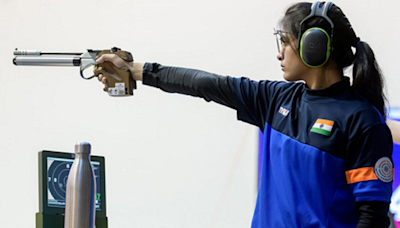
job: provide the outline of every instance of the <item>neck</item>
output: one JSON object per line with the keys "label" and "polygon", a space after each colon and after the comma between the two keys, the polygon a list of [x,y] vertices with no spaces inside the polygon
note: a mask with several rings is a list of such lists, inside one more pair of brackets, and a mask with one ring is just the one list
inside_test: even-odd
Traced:
{"label": "neck", "polygon": [[314,68],[310,69],[310,73],[306,79],[305,80],[306,83],[309,89],[322,89],[327,88],[333,84],[338,82],[342,80],[343,78],[343,73],[341,68],[334,62],[330,60],[329,59],[328,63],[323,66],[324,67]]}

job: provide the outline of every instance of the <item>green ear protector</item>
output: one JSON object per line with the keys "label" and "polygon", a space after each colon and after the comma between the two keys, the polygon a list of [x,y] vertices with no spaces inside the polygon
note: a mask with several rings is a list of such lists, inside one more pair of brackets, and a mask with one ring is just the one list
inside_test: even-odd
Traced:
{"label": "green ear protector", "polygon": [[[321,2],[315,2],[311,7],[311,13],[300,22],[299,28],[298,43],[298,47],[302,61],[309,67],[313,68],[317,68],[323,66],[329,59],[332,47],[333,34],[334,24],[327,15],[328,11],[333,4],[332,2],[327,2],[321,7]],[[331,26],[331,36],[329,36],[327,32],[321,28],[315,27],[307,29],[303,34],[302,31],[302,26],[304,22],[311,18],[317,16],[323,17]]]}

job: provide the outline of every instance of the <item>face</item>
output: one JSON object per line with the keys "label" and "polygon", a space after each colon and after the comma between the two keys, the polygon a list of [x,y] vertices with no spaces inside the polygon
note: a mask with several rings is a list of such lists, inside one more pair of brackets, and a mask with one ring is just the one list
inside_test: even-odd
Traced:
{"label": "face", "polygon": [[297,47],[297,40],[291,34],[286,34],[281,38],[281,46],[279,49],[279,55],[278,53],[277,58],[281,63],[283,74],[283,78],[288,81],[294,81],[305,80],[305,78],[308,74],[307,73],[310,68],[305,65],[301,60],[299,52],[296,47]]}

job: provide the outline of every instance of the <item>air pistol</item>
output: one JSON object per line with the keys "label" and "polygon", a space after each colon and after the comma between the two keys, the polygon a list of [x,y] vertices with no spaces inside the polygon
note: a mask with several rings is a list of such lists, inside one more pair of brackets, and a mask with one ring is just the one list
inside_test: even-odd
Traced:
{"label": "air pistol", "polygon": [[[133,95],[133,90],[136,89],[136,82],[132,77],[131,71],[127,67],[119,68],[107,61],[99,64],[96,61],[101,55],[109,53],[115,54],[127,62],[133,62],[133,58],[130,52],[124,51],[118,48],[114,47],[109,50],[93,50],[89,49],[85,52],[81,53],[67,53],[45,52],[37,50],[20,50],[16,49],[14,52],[13,64],[17,66],[59,66],[63,67],[70,66],[80,67],[80,74],[83,79],[91,79],[101,74],[106,77],[108,86],[107,84],[104,89],[111,96],[126,96]],[[93,74],[86,76],[87,72],[84,75],[84,71],[90,68],[93,70]]]}

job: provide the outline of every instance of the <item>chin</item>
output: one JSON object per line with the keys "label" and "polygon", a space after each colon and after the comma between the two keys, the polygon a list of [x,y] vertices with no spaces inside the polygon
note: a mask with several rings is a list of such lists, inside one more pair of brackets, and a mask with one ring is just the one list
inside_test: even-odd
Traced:
{"label": "chin", "polygon": [[289,77],[291,76],[285,73],[283,75],[283,79],[287,81],[294,81],[292,77]]}
{"label": "chin", "polygon": [[288,81],[289,82],[296,82],[302,80],[304,80],[298,75],[291,75],[285,72],[283,75],[284,80]]}

